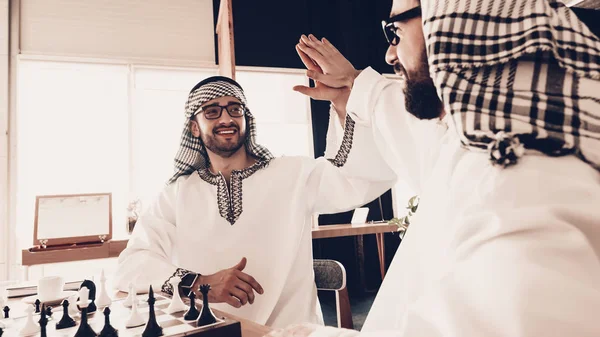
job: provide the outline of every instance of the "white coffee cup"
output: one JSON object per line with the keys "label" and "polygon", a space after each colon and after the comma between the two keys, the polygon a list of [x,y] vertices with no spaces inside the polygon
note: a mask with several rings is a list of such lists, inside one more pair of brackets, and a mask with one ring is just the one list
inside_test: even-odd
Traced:
{"label": "white coffee cup", "polygon": [[64,281],[62,277],[58,276],[47,276],[39,279],[37,289],[38,297],[41,302],[45,302],[49,301],[58,300],[62,293],[64,288]]}

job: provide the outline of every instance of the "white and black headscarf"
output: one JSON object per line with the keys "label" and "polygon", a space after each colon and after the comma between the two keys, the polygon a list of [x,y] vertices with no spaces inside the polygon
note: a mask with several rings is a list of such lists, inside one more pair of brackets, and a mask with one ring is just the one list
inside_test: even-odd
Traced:
{"label": "white and black headscarf", "polygon": [[463,144],[472,149],[488,149],[493,163],[506,166],[516,163],[526,148],[538,150],[548,155],[576,154],[595,168],[600,170],[600,40],[563,4],[556,0],[421,0],[422,14],[430,71],[447,113],[451,113]]}
{"label": "white and black headscarf", "polygon": [[191,134],[189,123],[192,117],[194,117],[201,105],[213,99],[226,96],[230,96],[239,99],[246,109],[245,116],[247,124],[247,136],[245,144],[246,151],[260,161],[270,161],[273,157],[269,150],[262,146],[256,143],[256,125],[255,120],[248,106],[247,101],[242,88],[237,82],[229,78],[220,76],[215,76],[206,79],[195,85],[190,92],[185,107],[185,120],[181,138],[180,147],[174,160],[174,175],[169,179],[168,183],[174,182],[181,176],[191,174],[197,170],[206,169],[211,165],[204,145],[200,137],[195,137]]}

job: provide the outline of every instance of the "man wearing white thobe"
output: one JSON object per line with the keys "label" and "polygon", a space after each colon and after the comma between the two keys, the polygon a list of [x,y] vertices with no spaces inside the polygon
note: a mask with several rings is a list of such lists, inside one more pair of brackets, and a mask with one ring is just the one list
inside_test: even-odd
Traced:
{"label": "man wearing white thobe", "polygon": [[[441,337],[538,336],[600,336],[597,316],[600,311],[600,68],[600,42],[563,5],[551,0],[468,1],[444,0],[433,1],[395,0],[389,22],[384,27],[390,46],[386,58],[405,79],[404,85],[387,80],[369,68],[358,73],[328,41],[303,36],[298,48],[310,76],[321,84],[322,89],[301,87],[295,89],[318,99],[331,99],[334,106],[344,109],[359,124],[370,125],[379,132],[376,142],[401,177],[410,181],[420,194],[419,207],[390,267],[359,336]],[[357,336],[360,332],[303,324],[272,332],[269,336]],[[423,148],[424,140],[438,140],[436,148]],[[551,31],[570,32],[557,41]],[[573,54],[570,46],[577,46],[579,54]],[[436,90],[441,99],[433,100]]]}
{"label": "man wearing white thobe", "polygon": [[334,159],[299,157],[273,158],[269,151],[255,142],[256,128],[242,89],[234,80],[222,77],[212,77],[199,83],[191,90],[186,107],[186,120],[179,152],[175,160],[176,173],[153,205],[139,219],[126,248],[120,256],[115,285],[126,291],[131,282],[139,292],[151,285],[168,293],[174,291],[169,281],[174,277],[182,278],[182,289],[198,293],[198,284],[211,284],[209,295],[212,307],[261,324],[277,327],[304,321],[323,324],[314,281],[312,254],[312,221],[314,213],[331,213],[349,210],[375,199],[393,185],[396,177],[376,149],[371,127],[356,124],[350,119],[346,121],[343,139]]}

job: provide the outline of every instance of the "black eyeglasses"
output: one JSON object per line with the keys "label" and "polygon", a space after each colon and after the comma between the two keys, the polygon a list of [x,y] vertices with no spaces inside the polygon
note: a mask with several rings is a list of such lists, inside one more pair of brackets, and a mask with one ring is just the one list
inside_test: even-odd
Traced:
{"label": "black eyeglasses", "polygon": [[394,24],[395,22],[404,21],[420,16],[421,16],[421,8],[422,7],[418,6],[414,8],[394,16],[387,20],[382,20],[382,27],[385,37],[387,41],[390,45],[395,46],[400,42],[400,38],[396,33],[397,28]]}
{"label": "black eyeglasses", "polygon": [[245,108],[242,104],[236,103],[232,103],[225,106],[221,106],[217,104],[202,107],[198,110],[196,114],[203,113],[204,117],[208,120],[212,120],[220,118],[222,114],[223,109],[227,110],[228,114],[232,117],[241,117],[245,115]]}

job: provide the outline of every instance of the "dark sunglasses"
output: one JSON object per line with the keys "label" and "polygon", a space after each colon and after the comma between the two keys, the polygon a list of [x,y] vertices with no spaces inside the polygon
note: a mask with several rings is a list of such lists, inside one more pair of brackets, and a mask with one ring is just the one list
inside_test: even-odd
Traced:
{"label": "dark sunglasses", "polygon": [[385,37],[387,41],[390,45],[395,46],[400,42],[400,38],[396,33],[397,28],[394,24],[395,22],[404,21],[421,16],[421,8],[422,7],[418,6],[414,8],[399,14],[392,17],[387,20],[382,20],[382,27]]}

